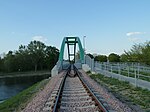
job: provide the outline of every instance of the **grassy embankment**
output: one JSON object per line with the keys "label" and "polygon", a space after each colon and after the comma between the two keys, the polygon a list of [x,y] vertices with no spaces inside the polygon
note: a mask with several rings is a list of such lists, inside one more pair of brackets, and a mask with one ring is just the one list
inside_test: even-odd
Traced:
{"label": "grassy embankment", "polygon": [[107,77],[103,75],[99,74],[94,74],[88,73],[92,79],[93,79],[99,83],[101,85],[105,87],[121,100],[124,100],[127,104],[127,102],[133,105],[135,104],[140,106],[145,112],[150,112],[150,91],[146,89],[143,89],[139,87],[135,87],[128,82],[122,81],[117,80],[119,79],[110,78],[112,77]]}
{"label": "grassy embankment", "polygon": [[48,83],[49,79],[44,79],[46,80],[43,80],[37,83],[25,90],[21,92],[15,96],[7,100],[0,104],[0,112],[15,112],[13,111],[17,112],[21,111],[28,103],[38,91],[43,89],[46,84]]}

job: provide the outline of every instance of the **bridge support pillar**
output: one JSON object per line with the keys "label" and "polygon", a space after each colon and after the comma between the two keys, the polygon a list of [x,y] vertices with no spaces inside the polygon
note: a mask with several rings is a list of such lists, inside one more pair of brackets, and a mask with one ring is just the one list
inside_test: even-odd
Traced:
{"label": "bridge support pillar", "polygon": [[58,75],[58,69],[56,64],[51,71],[51,77]]}

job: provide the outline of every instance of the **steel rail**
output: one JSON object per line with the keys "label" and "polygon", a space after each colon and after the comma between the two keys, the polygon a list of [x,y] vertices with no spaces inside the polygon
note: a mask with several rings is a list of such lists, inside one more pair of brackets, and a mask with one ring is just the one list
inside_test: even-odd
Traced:
{"label": "steel rail", "polygon": [[83,78],[81,76],[81,72],[78,71],[76,67],[77,74],[79,78],[83,84],[87,89],[89,92],[91,96],[94,100],[99,108],[99,110],[100,108],[102,112],[109,112],[97,98],[95,95],[88,86],[85,82]]}
{"label": "steel rail", "polygon": [[[82,73],[78,71],[78,70],[74,65],[74,70],[76,71],[77,75],[79,78],[84,87],[85,87],[90,94],[92,98],[92,100],[93,98],[95,102],[99,109],[103,112],[109,112],[97,98],[95,95],[88,86],[85,82],[81,75]],[[68,74],[70,70],[69,71],[70,67],[69,67],[65,74],[65,75],[62,80],[60,85],[57,97],[55,101],[54,107],[52,108],[52,112],[58,112],[59,106],[59,102],[63,89],[67,75]]]}
{"label": "steel rail", "polygon": [[52,112],[58,112],[59,100],[64,86],[67,75],[70,68],[70,67],[69,65],[67,72],[66,72],[64,77],[62,81],[61,82],[58,93],[57,98],[56,98],[54,106]]}

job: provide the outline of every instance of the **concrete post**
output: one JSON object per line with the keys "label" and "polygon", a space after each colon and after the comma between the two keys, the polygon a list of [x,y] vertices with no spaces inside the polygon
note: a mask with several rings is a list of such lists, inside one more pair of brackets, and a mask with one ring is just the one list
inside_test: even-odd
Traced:
{"label": "concrete post", "polygon": [[91,59],[91,62],[92,68],[91,68],[93,72],[94,70],[94,59]]}
{"label": "concrete post", "polygon": [[105,64],[105,71],[106,69],[106,62]]}
{"label": "concrete post", "polygon": [[129,70],[129,66],[127,66],[128,74],[128,78],[129,76],[129,72],[130,74]]}
{"label": "concrete post", "polygon": [[137,75],[136,77],[137,73],[136,75],[136,69],[134,69],[135,75],[135,86],[137,86]]}
{"label": "concrete post", "polygon": [[140,68],[140,63],[138,63],[138,78],[139,80]]}
{"label": "concrete post", "polygon": [[111,66],[111,74],[112,72],[112,64]]}
{"label": "concrete post", "polygon": [[118,74],[121,75],[119,63],[118,64]]}

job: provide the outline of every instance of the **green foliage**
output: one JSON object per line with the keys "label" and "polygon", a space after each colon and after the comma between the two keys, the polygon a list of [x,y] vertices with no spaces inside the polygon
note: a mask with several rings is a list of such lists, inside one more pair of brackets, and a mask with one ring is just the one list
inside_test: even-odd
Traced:
{"label": "green foliage", "polygon": [[105,55],[99,55],[95,57],[94,60],[96,61],[103,62],[107,62],[107,56]]}
{"label": "green foliage", "polygon": [[6,71],[10,72],[14,70],[16,65],[14,65],[15,61],[15,56],[12,51],[9,51],[5,58],[4,59],[4,67]]}
{"label": "green foliage", "polygon": [[87,74],[91,74],[91,71],[90,70],[86,72]]}
{"label": "green foliage", "polygon": [[150,57],[149,59],[150,55],[150,41],[147,42],[143,43],[145,44],[137,44],[133,45],[131,49],[129,49],[131,50],[127,52],[126,50],[125,53],[124,55],[126,56],[126,57],[128,61],[133,62],[137,62],[144,63],[148,65],[150,65]]}
{"label": "green foliage", "polygon": [[26,104],[27,104],[30,99],[31,101],[32,96],[37,92],[44,87],[44,85],[48,83],[48,80],[44,80],[40,82],[35,84],[29,88],[21,92],[15,96],[7,100],[0,104],[0,112],[15,112],[19,109],[24,108]]}
{"label": "green foliage", "polygon": [[111,53],[108,57],[109,62],[120,62],[120,56],[114,53]]}
{"label": "green foliage", "polygon": [[[59,55],[59,50],[55,47],[47,46],[49,47],[46,47],[45,53],[46,51],[45,59],[46,57],[45,64],[47,67],[48,65],[49,70],[50,68],[51,70],[56,63],[58,59]],[[50,65],[50,63],[51,63],[51,64]]]}
{"label": "green foliage", "polygon": [[3,62],[3,58],[2,60],[0,56],[0,72],[3,71],[3,66],[4,66]]}
{"label": "green foliage", "polygon": [[47,69],[51,70],[53,66],[54,66],[58,59],[59,51],[56,47],[48,46],[47,46],[43,43],[39,41],[31,41],[27,46],[21,45],[18,50],[13,52],[14,51],[9,51],[3,59],[0,59],[0,71],[3,72],[7,72],[28,71],[32,71],[43,70]]}
{"label": "green foliage", "polygon": [[27,48],[29,53],[30,59],[32,63],[34,66],[34,70],[37,71],[38,64],[40,63],[41,68],[42,66],[45,55],[45,50],[46,46],[44,45],[45,44],[39,41],[31,41],[30,44],[28,44]]}
{"label": "green foliage", "polygon": [[92,59],[95,57],[91,54],[89,53],[87,55]]}
{"label": "green foliage", "polygon": [[120,61],[123,62],[128,62],[129,60],[128,61],[128,56],[126,54],[122,54],[120,57]]}
{"label": "green foliage", "polygon": [[148,42],[146,42],[144,46],[142,48],[142,52],[141,56],[143,59],[144,60],[140,60],[143,62],[149,65],[150,65],[150,41]]}

